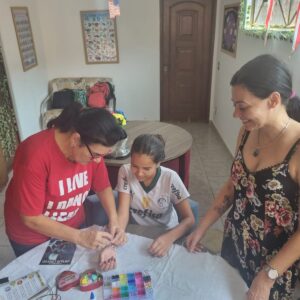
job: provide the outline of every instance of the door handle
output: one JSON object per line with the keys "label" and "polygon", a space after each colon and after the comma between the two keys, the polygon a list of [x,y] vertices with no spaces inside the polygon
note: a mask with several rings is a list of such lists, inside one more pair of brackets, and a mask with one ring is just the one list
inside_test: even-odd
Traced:
{"label": "door handle", "polygon": [[166,74],[168,71],[168,66],[166,65],[163,66],[163,70]]}

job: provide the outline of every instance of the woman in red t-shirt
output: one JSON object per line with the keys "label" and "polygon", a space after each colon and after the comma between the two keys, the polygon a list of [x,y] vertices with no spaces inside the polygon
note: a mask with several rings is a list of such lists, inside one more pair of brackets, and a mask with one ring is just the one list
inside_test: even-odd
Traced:
{"label": "woman in red t-shirt", "polygon": [[[10,182],[6,193],[5,208],[5,217],[6,231],[16,255],[18,256],[52,237],[72,242],[91,249],[103,248],[112,243],[121,245],[125,240],[125,233],[119,227],[114,199],[103,157],[111,151],[111,147],[124,137],[124,130],[117,125],[113,116],[106,109],[94,108],[83,109],[80,104],[75,103],[64,109],[60,116],[48,123],[48,129],[42,131],[29,137],[20,144],[17,150],[13,167],[13,176]],[[99,231],[90,228],[81,229],[85,219],[83,204],[91,188],[97,194],[109,218],[108,232]]]}

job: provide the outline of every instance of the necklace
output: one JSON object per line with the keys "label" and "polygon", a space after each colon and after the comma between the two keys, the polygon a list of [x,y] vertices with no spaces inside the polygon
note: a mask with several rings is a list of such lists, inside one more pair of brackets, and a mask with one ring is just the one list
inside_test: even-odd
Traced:
{"label": "necklace", "polygon": [[278,139],[284,132],[287,128],[290,122],[290,118],[289,117],[286,123],[277,135],[272,139],[266,145],[260,146],[259,143],[260,133],[260,129],[258,130],[257,141],[257,147],[253,150],[252,154],[255,158],[256,157],[260,154],[261,149],[267,148],[269,146],[274,143],[274,141]]}

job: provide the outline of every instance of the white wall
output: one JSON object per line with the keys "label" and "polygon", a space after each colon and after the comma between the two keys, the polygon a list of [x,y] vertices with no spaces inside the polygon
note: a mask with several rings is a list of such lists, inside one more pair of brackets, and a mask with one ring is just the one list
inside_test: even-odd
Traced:
{"label": "white wall", "polygon": [[[48,81],[57,77],[74,77],[89,76],[112,77],[116,88],[117,108],[122,109],[129,119],[159,120],[160,112],[160,66],[159,57],[160,53],[159,0],[129,0],[121,1],[121,16],[117,18],[117,29],[120,64],[94,64],[86,65],[85,60],[80,15],[80,10],[108,9],[107,0],[0,0],[0,35],[9,78],[11,85],[12,95],[22,141],[27,136],[40,130],[39,123],[39,112],[40,104],[47,94]],[[28,6],[38,60],[38,66],[23,72],[13,23],[9,6]]]}
{"label": "white wall", "polygon": [[[241,125],[240,121],[233,118],[233,108],[231,99],[230,80],[234,73],[245,63],[251,59],[261,54],[269,53],[275,55],[286,62],[293,74],[293,82],[294,90],[300,95],[300,67],[300,46],[291,57],[291,42],[272,40],[268,40],[266,47],[263,40],[248,36],[239,31],[238,35],[237,54],[235,58],[232,57],[220,51],[221,46],[222,31],[223,21],[222,16],[218,27],[219,34],[218,37],[218,52],[217,59],[220,63],[220,69],[217,73],[213,88],[215,91],[215,95],[213,105],[216,109],[216,113],[213,118],[213,122],[231,153],[233,154],[235,150],[236,138]],[[224,5],[235,3],[238,1],[221,0],[219,8],[222,11],[219,11],[220,15],[223,16]],[[216,69],[217,62],[215,62],[215,67]]]}
{"label": "white wall", "polygon": [[[160,33],[159,22],[159,0],[127,0],[121,1],[121,16],[117,18],[117,28],[120,60],[120,64],[102,64],[86,65],[85,61],[79,10],[107,9],[107,0],[99,0],[1,0],[0,5],[0,35],[11,88],[13,101],[17,117],[20,133],[22,139],[39,130],[39,109],[40,103],[46,95],[48,81],[55,77],[82,76],[101,76],[112,77],[116,87],[117,103],[118,108],[124,110],[129,119],[159,120],[160,112],[159,37]],[[300,48],[290,59],[291,43],[282,41],[269,41],[266,47],[261,39],[249,37],[239,31],[236,59],[220,51],[220,47],[222,35],[223,13],[224,5],[237,2],[233,0],[217,0],[217,9],[215,43],[211,97],[210,116],[228,148],[233,154],[237,134],[241,123],[232,117],[233,110],[229,83],[233,73],[246,62],[259,54],[272,53],[285,60],[294,74],[294,82],[295,90],[300,93],[299,81],[300,77],[299,65],[300,61]],[[38,66],[23,73],[13,22],[9,6],[28,6],[38,60]],[[216,69],[220,61],[220,70]]]}
{"label": "white wall", "polygon": [[[3,54],[10,86],[12,99],[17,119],[20,136],[21,140],[25,138],[29,135],[39,130],[39,116],[40,102],[47,94],[47,86],[48,78],[42,40],[41,28],[35,3],[39,0],[34,1],[24,0],[1,0],[0,5],[0,31],[1,43],[3,50]],[[23,70],[18,45],[10,8],[12,6],[27,6],[29,10],[29,14],[36,48],[38,62],[38,66],[31,69],[24,73]]]}
{"label": "white wall", "polygon": [[116,88],[117,108],[122,109],[129,119],[159,120],[160,94],[159,61],[159,0],[129,0],[121,1],[121,16],[117,18],[117,29],[120,64],[86,64],[85,60],[80,15],[80,10],[86,10],[107,9],[107,0],[50,0],[45,5],[45,1],[38,2],[39,16],[42,21],[42,29],[46,52],[49,78],[91,76],[112,77]]}

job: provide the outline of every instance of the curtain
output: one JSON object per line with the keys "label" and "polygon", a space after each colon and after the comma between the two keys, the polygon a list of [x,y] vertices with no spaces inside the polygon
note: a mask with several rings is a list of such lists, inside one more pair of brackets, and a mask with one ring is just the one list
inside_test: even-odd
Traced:
{"label": "curtain", "polygon": [[3,59],[1,45],[0,48],[0,146],[2,150],[3,154],[8,166],[10,165],[15,153],[15,151],[19,143],[19,138],[15,115],[12,104],[9,89],[8,82],[7,78]]}

